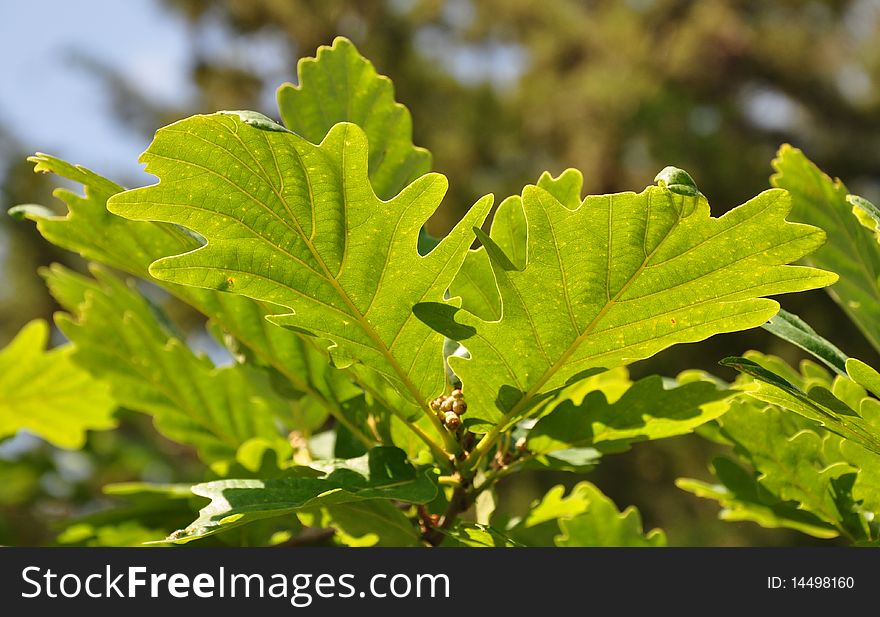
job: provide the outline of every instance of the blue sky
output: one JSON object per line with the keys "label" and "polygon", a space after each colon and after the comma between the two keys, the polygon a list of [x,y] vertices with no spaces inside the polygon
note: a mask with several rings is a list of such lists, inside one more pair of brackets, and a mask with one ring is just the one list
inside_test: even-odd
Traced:
{"label": "blue sky", "polygon": [[[77,55],[86,55],[115,68],[133,88],[158,104],[184,104],[196,95],[189,83],[190,33],[182,19],[164,9],[158,0],[5,0],[0,25],[0,130],[8,131],[26,152],[44,151],[87,167],[130,186],[151,182],[151,176],[142,175],[136,158],[148,146],[148,137],[126,129],[111,113],[110,98],[100,80],[72,59]],[[260,111],[273,114],[275,86],[294,78],[295,58],[283,37],[269,30],[238,36],[208,17],[198,31],[200,50],[261,75],[271,87],[265,91]],[[501,89],[514,84],[526,65],[523,51],[513,45],[450,46],[436,29],[426,28],[417,41],[425,54],[439,62],[445,57],[448,71],[466,83],[488,81]],[[466,1],[446,4],[450,24],[468,16],[456,14],[452,9],[470,6]]]}
{"label": "blue sky", "polygon": [[88,53],[121,70],[127,79],[159,102],[185,101],[192,94],[187,83],[187,30],[182,22],[163,10],[155,0],[42,0],[38,2],[5,1],[0,21],[0,123],[26,150],[47,152],[87,166],[100,173],[122,179],[135,178],[140,168],[136,156],[148,146],[147,138],[125,130],[111,114],[108,98],[100,82],[72,60],[73,53]]}

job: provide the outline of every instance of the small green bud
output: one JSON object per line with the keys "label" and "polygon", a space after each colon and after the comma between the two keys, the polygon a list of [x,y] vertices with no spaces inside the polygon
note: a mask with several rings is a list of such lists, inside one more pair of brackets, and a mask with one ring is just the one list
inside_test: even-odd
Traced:
{"label": "small green bud", "polygon": [[695,182],[688,172],[672,166],[667,166],[656,175],[655,182],[661,187],[665,187],[672,192],[686,196],[695,196],[699,195],[699,191]]}
{"label": "small green bud", "polygon": [[454,412],[450,411],[445,414],[444,421],[447,427],[452,430],[457,430],[461,425],[461,419]]}

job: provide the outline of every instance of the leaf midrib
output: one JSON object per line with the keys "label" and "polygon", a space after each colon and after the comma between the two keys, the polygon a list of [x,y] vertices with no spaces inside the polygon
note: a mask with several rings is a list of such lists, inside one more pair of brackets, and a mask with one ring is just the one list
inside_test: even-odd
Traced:
{"label": "leaf midrib", "polygon": [[[385,359],[396,373],[407,390],[414,403],[424,411],[424,406],[419,392],[371,324],[359,310],[336,278],[332,275],[325,262],[314,246],[310,237],[305,234],[298,220],[292,214],[287,202],[269,178],[264,168],[260,165],[263,171],[265,180],[290,215],[294,226],[321,270],[323,275],[346,305],[360,327],[376,345]],[[314,191],[310,174],[304,173],[309,192],[310,205],[313,213],[315,202]],[[346,124],[343,128],[342,140],[343,144],[342,155],[344,159],[345,149],[344,145],[348,136],[349,128]],[[302,168],[307,169],[298,150],[292,148]],[[247,149],[239,135],[235,132],[236,139]],[[343,176],[342,181],[344,195],[346,190],[346,181]],[[255,199],[264,209],[268,209],[265,205]],[[271,151],[271,145],[267,141],[267,146]]]}
{"label": "leaf midrib", "polygon": [[[595,328],[644,271],[652,257],[657,253],[679,225],[683,218],[681,214],[655,247],[650,254],[646,255],[639,267],[612,297],[605,304],[599,312],[580,334],[575,339],[551,367],[547,369],[537,381],[511,409],[504,416],[499,424],[501,428],[531,402],[531,400],[540,390],[559,370],[593,332]],[[609,234],[608,250],[610,259],[611,242],[612,234]]]}
{"label": "leaf midrib", "polygon": [[[293,215],[288,203],[268,176],[268,171],[252,156],[262,172],[260,173],[222,145],[210,142],[228,153],[256,176],[261,176],[266,185],[270,188],[290,216],[290,222],[283,220],[262,202],[250,193],[215,171],[195,163],[180,161],[201,168],[226,180],[232,186],[252,199],[255,203],[278,219],[285,227],[298,234],[322,272],[315,272],[323,276],[331,285],[349,309],[351,316],[374,343],[403,384],[414,403],[424,411],[424,407],[418,390],[369,322],[357,308],[345,290],[341,287],[312,243],[310,236],[306,235],[297,218]],[[309,192],[310,203],[314,212],[315,197],[311,178],[307,172],[305,177]],[[270,245],[281,250],[292,259],[314,272],[311,267],[280,247],[271,242]],[[219,125],[237,140],[246,151],[248,151],[239,134],[220,124]],[[307,169],[299,152],[294,147],[293,151],[303,169]],[[347,139],[348,127],[344,127],[343,142]],[[190,132],[171,129],[170,131],[192,135]],[[154,153],[150,154],[168,160],[176,160]],[[272,151],[271,145],[266,138],[267,148]],[[315,299],[308,296],[302,296],[311,302]],[[252,230],[258,237],[262,237],[256,230]],[[345,181],[343,177],[343,191],[345,191]],[[196,136],[207,142],[204,138]]]}

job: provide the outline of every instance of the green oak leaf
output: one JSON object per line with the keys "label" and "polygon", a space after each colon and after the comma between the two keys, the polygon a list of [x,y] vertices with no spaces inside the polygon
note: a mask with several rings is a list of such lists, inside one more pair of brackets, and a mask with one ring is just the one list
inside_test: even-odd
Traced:
{"label": "green oak leaf", "polygon": [[417,470],[407,461],[405,453],[397,448],[384,446],[374,448],[365,455],[356,459],[320,461],[309,467],[292,468],[288,476],[264,480],[227,479],[199,484],[192,487],[192,493],[212,500],[200,512],[199,518],[187,527],[172,534],[167,540],[182,543],[201,538],[257,520],[290,515],[302,509],[323,507],[371,499],[390,499],[412,503],[427,503],[436,496],[437,486],[430,472]]}
{"label": "green oak leaf", "polygon": [[471,358],[451,357],[450,366],[462,380],[470,408],[466,426],[479,431],[518,420],[549,394],[586,375],[646,358],[673,344],[697,341],[716,334],[760,326],[776,313],[779,304],[762,296],[799,291],[828,285],[836,280],[835,274],[787,264],[820,246],[825,236],[820,229],[785,221],[790,205],[786,192],[777,189],[765,192],[718,218],[712,218],[704,196],[685,196],[655,185],[638,194],[628,193],[587,197],[577,209],[570,209],[544,187],[528,185],[520,198],[528,225],[527,259],[523,268],[489,236],[477,231],[488,253],[502,299],[502,318],[486,322],[463,310],[453,316],[425,310],[416,312],[435,328],[466,346]]}
{"label": "green oak leaf", "polygon": [[585,473],[593,470],[601,461],[603,453],[598,448],[584,447],[557,449],[547,453],[535,453],[529,455],[521,461],[521,468],[545,471],[565,471],[577,473]]}
{"label": "green oak leaf", "polygon": [[438,529],[439,532],[445,536],[442,546],[447,547],[462,547],[481,548],[518,547],[522,545],[509,537],[502,531],[485,524],[459,521],[450,529]]}
{"label": "green oak leaf", "polygon": [[842,535],[855,542],[870,542],[875,534],[871,527],[876,515],[876,499],[870,499],[875,493],[876,482],[872,476],[880,466],[880,457],[862,449],[867,465],[856,465],[852,459],[844,454],[844,440],[801,417],[749,397],[742,397],[719,421],[722,433],[734,446],[734,453],[755,469],[752,474],[727,459],[715,460],[714,469],[721,485],[715,486],[690,480],[679,481],[680,486],[700,496],[718,500],[726,509],[722,516],[731,520],[749,520],[768,527],[789,527],[817,537],[834,537]]}
{"label": "green oak leaf", "polygon": [[561,533],[555,540],[557,546],[564,546],[649,547],[666,546],[666,536],[662,530],[653,529],[645,533],[642,525],[641,516],[636,508],[631,506],[620,512],[611,499],[606,496],[593,485],[586,482],[575,486],[571,491],[579,493],[589,501],[587,512],[574,517],[560,519],[559,524]]}
{"label": "green oak leaf", "polygon": [[[569,447],[560,443],[561,449],[553,448],[547,451],[528,448],[528,438],[538,419],[529,418],[518,423],[511,432],[510,442],[515,444],[521,440],[525,447],[521,456],[516,459],[518,468],[527,469],[584,473],[590,471],[598,465],[603,454],[599,449],[590,445]],[[618,367],[583,379],[565,388],[546,405],[542,413],[546,416],[561,405],[570,403],[579,407],[587,396],[602,396],[609,404],[615,404],[633,384],[630,378],[627,367]],[[519,454],[514,450],[513,455]]]}
{"label": "green oak leaf", "polygon": [[797,502],[785,502],[763,487],[755,475],[729,459],[724,457],[718,457],[712,461],[711,471],[718,478],[719,484],[712,484],[693,479],[681,478],[675,481],[678,487],[699,497],[717,501],[723,508],[719,515],[722,520],[733,522],[750,521],[767,528],[789,528],[819,538],[836,538],[839,534],[832,524],[825,522],[810,512],[800,509]]}
{"label": "green oak leaf", "polygon": [[69,313],[56,313],[56,322],[61,330],[75,345],[74,361],[92,374],[110,384],[114,398],[125,407],[151,415],[159,432],[176,442],[194,446],[203,460],[210,464],[227,463],[235,459],[238,451],[249,440],[256,438],[278,443],[282,451],[287,445],[279,430],[279,419],[290,419],[290,404],[275,393],[258,370],[243,364],[216,368],[207,358],[197,356],[159,320],[154,308],[132,287],[101,268],[92,267],[93,280],[56,265],[44,274],[51,292]]}
{"label": "green oak leaf", "polygon": [[847,201],[852,207],[852,212],[862,226],[873,232],[875,239],[880,243],[880,209],[871,202],[864,198],[857,195],[850,194],[846,196]]}
{"label": "green oak leaf", "polygon": [[[854,509],[861,514],[864,526],[868,531],[869,538],[876,543],[880,543],[880,456],[851,441],[841,440],[838,445],[840,458],[858,468],[859,472],[851,491],[852,500],[855,505]],[[864,399],[860,407],[860,412],[870,423],[874,428],[876,433],[880,435],[880,403],[874,399]]]}
{"label": "green oak leaf", "polygon": [[30,206],[18,206],[10,210],[10,215],[34,221],[40,234],[48,241],[57,246],[78,253],[86,259],[109,265],[137,276],[147,276],[147,268],[156,255],[173,248],[177,250],[190,250],[199,244],[195,239],[172,226],[135,225],[106,211],[106,200],[125,188],[81,166],[72,164],[47,154],[37,153],[27,159],[34,164],[35,173],[52,173],[83,186],[83,195],[66,188],[56,188],[52,194],[67,206],[68,212],[63,215],[56,215],[46,208]]}
{"label": "green oak leaf", "polygon": [[[836,524],[837,528],[857,542],[880,542],[880,453],[877,449],[877,441],[880,434],[880,401],[876,397],[880,391],[880,374],[868,365],[854,358],[847,359],[845,364],[846,374],[832,377],[829,373],[813,363],[803,362],[799,373],[777,358],[749,351],[744,374],[758,381],[757,388],[751,388],[747,377],[743,380],[744,400],[760,407],[772,402],[774,413],[790,412],[785,429],[789,435],[806,428],[823,439],[822,451],[826,465],[843,465],[857,471],[852,481],[846,473],[833,486],[837,498],[840,517]],[[758,413],[747,409],[736,412],[741,416]],[[723,429],[728,420],[726,416],[720,420]]]}
{"label": "green oak leaf", "polygon": [[442,300],[472,241],[472,228],[481,223],[491,205],[491,198],[482,199],[432,252],[423,257],[417,252],[418,232],[445,194],[446,180],[437,173],[420,177],[389,202],[375,197],[367,178],[367,141],[362,129],[350,123],[337,123],[319,147],[288,131],[266,130],[243,121],[236,112],[192,117],[160,130],[142,158],[150,172],[161,178],[158,184],[117,194],[108,201],[110,211],[134,219],[181,223],[207,239],[205,247],[156,261],[149,270],[156,279],[233,292],[283,307],[269,320],[332,341],[335,361],[343,366],[354,360],[384,376],[407,400],[408,408],[397,411],[411,417],[445,388],[443,337],[414,317],[412,307],[420,302],[454,310]]}
{"label": "green oak leaf", "polygon": [[840,375],[846,375],[846,367],[847,355],[829,341],[821,336],[801,318],[787,311],[781,310],[762,327],[776,336],[795,345],[816,357]]}
{"label": "green oak leaf", "polygon": [[[274,369],[296,390],[311,397],[344,424],[348,422],[341,408],[347,399],[358,394],[344,373],[330,367],[326,355],[310,341],[291,331],[273,326],[264,319],[271,312],[267,306],[240,295],[173,284],[152,279],[148,272],[149,265],[161,257],[198,248],[202,244],[194,235],[175,225],[127,220],[109,212],[105,204],[111,196],[125,189],[87,169],[44,154],[28,159],[36,163],[35,171],[54,174],[84,185],[84,196],[66,189],[56,189],[54,194],[66,204],[69,211],[64,217],[47,214],[45,210],[27,208],[18,212],[33,221],[44,238],[56,245],[78,253],[84,257],[155,282],[175,296],[210,318],[218,329],[235,342],[234,353],[243,353],[256,364]],[[351,424],[349,428],[366,445],[373,445],[376,441]]]}
{"label": "green oak leaf", "polygon": [[[754,379],[754,383],[746,385],[744,389],[750,397],[783,408],[800,415],[844,438],[855,442],[872,452],[880,454],[880,437],[870,421],[862,416],[860,406],[854,409],[845,401],[840,399],[832,389],[820,384],[812,384],[807,391],[762,365],[762,356],[751,353],[750,358],[740,357],[725,358],[720,364],[734,368]],[[875,371],[860,361],[848,358],[846,365],[850,376],[858,386],[875,385],[872,381]],[[846,387],[846,381],[841,381],[838,388]]]}
{"label": "green oak leaf", "polygon": [[[501,300],[497,288],[489,259],[484,247],[480,245],[478,249],[469,251],[460,269],[450,286],[449,290],[450,296],[461,298],[461,307],[465,310],[486,321],[497,320],[501,315]],[[512,209],[510,197],[499,205],[492,226],[493,230],[498,227],[498,213],[505,213]]]}
{"label": "green oak leaf", "polygon": [[314,58],[302,58],[298,63],[298,85],[284,84],[277,91],[278,105],[282,121],[287,128],[315,144],[319,144],[338,122],[350,122],[359,125],[366,133],[369,144],[369,177],[376,195],[383,199],[391,199],[417,178],[429,172],[431,168],[431,154],[426,150],[412,144],[412,120],[406,107],[395,101],[393,84],[390,79],[377,73],[371,62],[361,56],[353,44],[343,37],[337,37],[331,46],[320,46]]}
{"label": "green oak leaf", "polygon": [[75,546],[138,546],[154,540],[158,536],[166,535],[180,525],[186,524],[203,503],[202,499],[193,495],[188,484],[149,484],[137,482],[104,485],[103,492],[115,501],[112,506],[74,518],[58,535],[57,542],[62,545]]}
{"label": "green oak leaf", "polygon": [[[486,321],[501,319],[501,299],[486,247],[481,246],[470,251],[450,287],[450,295],[462,297],[461,308]],[[520,196],[511,196],[501,202],[493,216],[489,236],[519,269],[526,266],[527,224]],[[582,177],[576,170],[568,169],[556,179],[546,172],[540,176],[537,186],[545,189],[569,207],[576,207],[581,201]]]}
{"label": "green oak leaf", "polygon": [[772,185],[787,189],[792,197],[791,219],[820,227],[827,233],[828,242],[805,259],[809,264],[836,272],[841,279],[828,290],[831,296],[855,323],[875,349],[880,350],[880,288],[877,283],[880,272],[880,248],[872,232],[863,227],[859,219],[853,215],[853,206],[848,199],[848,189],[839,179],[833,180],[812,163],[799,149],[783,144],[772,164],[776,172],[771,179]]}
{"label": "green oak leaf", "polygon": [[328,527],[336,530],[336,539],[345,546],[422,546],[419,530],[402,511],[387,500],[372,499],[325,506],[314,512],[301,512],[297,515],[303,523],[315,527]]}
{"label": "green oak leaf", "polygon": [[28,430],[60,448],[77,449],[85,445],[87,430],[105,430],[115,428],[117,423],[113,415],[117,405],[107,384],[94,378],[75,364],[71,358],[74,348],[71,344],[46,351],[49,334],[48,324],[42,320],[34,320],[27,324],[7,346],[0,351],[0,439],[15,434],[20,430]]}
{"label": "green oak leaf", "polygon": [[534,455],[545,455],[577,448],[594,448],[601,452],[618,452],[628,449],[633,442],[665,438],[689,433],[699,426],[720,416],[727,411],[732,392],[718,388],[716,384],[708,381],[695,381],[667,389],[661,377],[655,375],[636,381],[616,402],[610,403],[601,390],[590,392],[579,405],[571,400],[564,401],[547,414],[541,417],[528,433],[526,447]]}
{"label": "green oak leaf", "polygon": [[[339,38],[328,48],[320,48],[317,59],[300,60],[300,86],[283,85],[278,92],[281,116],[293,130],[318,144],[334,124],[343,121],[358,123],[365,130],[370,146],[370,177],[379,196],[389,197],[430,168],[430,152],[412,145],[409,112],[394,100],[390,80],[378,74],[347,40]],[[66,216],[55,216],[44,208],[28,206],[14,208],[12,213],[35,221],[41,234],[52,243],[139,277],[150,279],[147,267],[158,258],[193,250],[201,245],[200,239],[177,225],[127,220],[107,212],[106,200],[124,188],[86,169],[40,153],[30,159],[36,164],[35,171],[60,175],[86,187],[83,197],[63,188],[54,193],[70,208]],[[242,296],[157,281],[162,287],[211,318],[218,330],[249,360],[275,370],[296,389],[315,401],[368,447],[376,440],[349,421],[345,413],[346,401],[359,393],[349,384],[349,374],[328,368],[326,357],[314,344],[293,332],[270,325],[264,317],[272,312],[266,305]],[[418,239],[421,254],[437,244],[422,231]],[[272,127],[255,115],[249,121]],[[332,93],[335,98],[332,106],[323,96]],[[382,400],[386,407],[392,407],[394,401]],[[371,394],[381,399],[380,393],[374,390]]]}
{"label": "green oak leaf", "polygon": [[[156,537],[164,537],[191,521],[207,500],[192,493],[191,485],[177,484],[154,484],[132,482],[106,485],[103,492],[120,503],[109,508],[92,513],[78,519],[59,536],[59,540],[69,544],[93,546],[137,545],[170,546],[172,542],[156,541]],[[229,534],[220,534],[202,543],[211,546],[235,545],[258,546],[274,545],[291,539],[303,527],[294,516],[287,520],[269,519],[235,530]],[[151,530],[157,530],[150,538],[145,535]],[[115,539],[120,544],[111,544]]]}
{"label": "green oak leaf", "polygon": [[161,526],[149,527],[137,521],[123,521],[113,524],[99,525],[82,522],[78,522],[68,526],[57,536],[56,541],[60,546],[114,547],[137,547],[153,541],[157,537],[168,532],[167,528]]}
{"label": "green oak leaf", "polygon": [[554,486],[539,500],[533,503],[526,516],[513,522],[507,531],[513,539],[528,546],[591,546],[595,547],[634,546],[662,546],[666,544],[665,534],[657,528],[644,534],[640,515],[634,507],[628,507],[622,513],[615,504],[594,485],[588,482],[578,482],[566,496],[563,485]]}

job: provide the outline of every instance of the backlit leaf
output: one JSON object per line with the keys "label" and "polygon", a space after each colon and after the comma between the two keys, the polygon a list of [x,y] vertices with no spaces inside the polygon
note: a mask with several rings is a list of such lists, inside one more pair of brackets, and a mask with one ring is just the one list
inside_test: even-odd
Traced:
{"label": "backlit leaf", "polygon": [[660,376],[651,376],[635,382],[615,403],[609,403],[604,394],[597,390],[588,394],[579,405],[568,399],[558,405],[548,414],[540,418],[528,434],[527,447],[533,453],[543,455],[573,448],[595,448],[602,452],[615,452],[627,449],[634,442],[665,438],[691,432],[697,427],[718,417],[726,411],[731,392],[720,389],[713,383],[706,381],[696,381],[666,389]]}
{"label": "backlit leaf", "polygon": [[116,421],[113,417],[116,403],[107,384],[92,377],[72,361],[73,346],[67,345],[46,351],[46,346],[49,336],[49,327],[43,320],[34,320],[25,326],[9,344],[0,351],[0,439],[16,434],[20,430],[27,430],[62,448],[75,449],[84,446],[87,430],[106,430],[116,427]]}
{"label": "backlit leaf", "polygon": [[774,185],[788,190],[792,197],[791,219],[820,227],[826,231],[828,238],[826,244],[806,258],[806,263],[839,273],[840,280],[829,289],[829,293],[860,329],[874,348],[880,350],[880,289],[877,284],[880,273],[880,247],[872,233],[864,228],[853,212],[853,206],[848,200],[848,189],[838,178],[833,180],[812,163],[799,149],[784,144],[780,149],[773,163],[776,174],[770,179]]}
{"label": "backlit leaf", "polygon": [[714,334],[759,326],[776,313],[778,304],[764,296],[822,287],[837,279],[834,274],[788,264],[820,246],[825,235],[818,229],[785,221],[790,205],[785,191],[769,190],[717,219],[709,217],[709,207],[703,196],[684,196],[662,187],[650,187],[642,192],[587,197],[577,209],[570,209],[542,186],[528,186],[520,198],[528,224],[528,248],[524,268],[492,238],[478,232],[488,254],[502,298],[502,318],[488,322],[461,310],[451,325],[449,315],[427,321],[468,348],[470,359],[450,357],[450,365],[462,380],[473,412],[465,422],[473,430],[484,430],[493,423],[515,421],[548,394],[588,374],[647,358],[672,344],[702,340]]}
{"label": "backlit leaf", "polygon": [[578,482],[566,496],[562,485],[551,488],[542,499],[533,503],[527,515],[513,525],[508,531],[512,538],[529,546],[555,545],[560,546],[663,546],[666,542],[665,533],[656,529],[644,534],[640,515],[635,508],[629,507],[622,512],[618,510],[614,503],[590,482]]}
{"label": "backlit leaf", "polygon": [[[859,408],[854,409],[846,402],[837,397],[834,392],[824,385],[813,385],[807,392],[761,365],[762,357],[753,353],[753,359],[733,357],[724,359],[720,364],[734,368],[755,379],[755,384],[747,389],[748,395],[766,403],[773,404],[803,416],[846,439],[852,440],[872,452],[880,454],[880,437],[870,421],[863,417]],[[863,372],[862,366],[874,371],[862,363],[848,359],[847,368],[855,366],[854,372],[863,380],[870,382]]]}
{"label": "backlit leaf", "polygon": [[56,314],[56,321],[63,332],[76,346],[73,359],[82,367],[111,384],[113,396],[121,405],[153,416],[157,430],[179,443],[193,445],[207,464],[233,460],[239,448],[254,437],[286,444],[280,432],[281,419],[290,414],[288,403],[272,391],[263,375],[255,369],[240,364],[216,369],[207,358],[197,356],[159,321],[150,305],[130,286],[100,268],[92,268],[95,280],[82,276],[56,265],[44,275],[55,296],[71,314]]}
{"label": "backlit leaf", "polygon": [[[178,226],[161,223],[130,221],[106,211],[106,200],[123,188],[86,169],[43,154],[31,158],[36,164],[35,171],[56,173],[61,177],[84,184],[84,197],[66,189],[56,189],[55,193],[70,209],[65,216],[48,215],[43,211],[26,210],[26,217],[35,221],[41,234],[52,243],[133,275],[152,280],[148,272],[149,263],[166,255],[198,248],[202,242]],[[247,353],[251,362],[275,369],[293,388],[309,396],[329,412],[345,421],[342,406],[347,399],[358,394],[358,390],[352,388],[346,375],[330,367],[326,355],[298,334],[268,323],[265,318],[269,311],[266,306],[240,295],[156,281],[168,291],[212,319],[219,329],[233,338],[240,348],[233,351]],[[366,445],[375,441],[353,426],[349,426]]]}
{"label": "backlit leaf", "polygon": [[753,473],[725,458],[716,459],[713,466],[720,485],[712,485],[691,480],[679,480],[679,486],[699,496],[718,500],[724,508],[721,517],[731,520],[749,520],[767,527],[788,527],[817,537],[828,538],[842,535],[854,542],[870,542],[879,539],[876,526],[877,505],[875,476],[880,467],[880,457],[859,447],[859,458],[845,455],[847,442],[801,417],[743,396],[720,421],[722,434],[734,445],[734,453],[754,469]]}
{"label": "backlit leaf", "polygon": [[367,175],[367,143],[363,131],[353,124],[339,123],[318,147],[286,130],[270,130],[247,123],[236,112],[193,117],[160,130],[142,159],[161,183],[115,195],[108,203],[110,210],[133,219],[177,222],[205,237],[209,243],[197,250],[159,260],[149,269],[156,278],[181,284],[235,292],[284,307],[269,320],[332,341],[337,362],[344,365],[356,360],[385,377],[409,401],[409,416],[442,391],[445,381],[442,336],[414,317],[412,307],[425,302],[444,311],[443,296],[458,269],[473,238],[471,228],[483,222],[492,200],[483,199],[430,254],[422,258],[417,251],[419,230],[437,206],[446,190],[446,179],[434,173],[420,177],[395,198],[383,203],[371,190]]}
{"label": "backlit leaf", "polygon": [[298,64],[298,85],[284,84],[277,90],[278,104],[283,123],[287,128],[318,145],[338,122],[350,122],[359,125],[366,133],[369,144],[369,176],[374,190],[381,199],[391,199],[418,177],[430,171],[432,155],[426,150],[412,144],[412,122],[408,109],[395,101],[393,85],[387,77],[378,75],[372,64],[360,55],[352,43],[345,38],[337,37],[331,46],[320,46],[314,58],[302,58]]}

